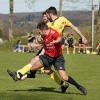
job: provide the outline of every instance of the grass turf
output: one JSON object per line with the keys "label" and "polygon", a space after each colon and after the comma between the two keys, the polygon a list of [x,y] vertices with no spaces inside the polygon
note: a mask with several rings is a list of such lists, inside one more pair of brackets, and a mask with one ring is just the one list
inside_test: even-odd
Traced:
{"label": "grass turf", "polygon": [[8,75],[6,71],[7,69],[8,68],[12,70],[16,70],[22,67],[29,62],[34,55],[35,54],[29,53],[20,53],[4,52],[0,52],[0,100],[39,100],[99,100],[100,96],[100,78],[99,80],[100,75],[99,70],[100,72],[100,56],[94,55],[66,55],[66,53],[64,53],[64,56],[66,61],[65,65],[69,75],[70,75],[74,78],[80,83],[86,87],[88,91],[88,95],[87,96],[81,95],[81,94],[74,86],[70,85],[70,86],[65,94],[60,93],[60,90],[58,85],[51,79],[46,75],[37,74],[37,78],[35,79],[28,79],[24,81],[14,82]]}

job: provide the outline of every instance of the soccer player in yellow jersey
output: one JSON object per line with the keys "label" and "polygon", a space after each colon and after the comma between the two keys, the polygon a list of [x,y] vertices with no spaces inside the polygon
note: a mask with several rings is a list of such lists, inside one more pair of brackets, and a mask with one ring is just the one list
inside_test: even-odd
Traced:
{"label": "soccer player in yellow jersey", "polygon": [[[82,34],[78,28],[71,23],[68,19],[63,16],[59,17],[57,15],[57,11],[55,7],[51,7],[47,9],[46,12],[48,13],[46,13],[48,17],[49,20],[52,20],[52,22],[49,22],[47,23],[48,27],[52,28],[58,32],[60,35],[59,37],[60,41],[63,35],[63,32],[66,27],[69,27],[73,30],[81,37],[83,42],[86,43],[87,43],[87,40],[86,39]],[[77,87],[76,81],[71,77],[69,76],[67,76],[68,81],[71,81],[68,83],[72,84]],[[63,70],[60,70],[59,73],[62,74],[63,72]],[[62,89],[63,91],[63,88]]]}
{"label": "soccer player in yellow jersey", "polygon": [[[66,26],[69,27],[70,27],[75,31],[77,32],[75,33],[78,33],[82,39],[85,44],[87,41],[83,35],[82,34],[77,27],[76,27],[69,21],[64,17],[58,17],[57,15],[57,11],[55,7],[50,7],[48,10],[47,14],[49,15],[49,18],[51,18],[53,22],[52,21],[49,25],[48,23],[48,26],[54,29],[60,34],[59,39],[63,38],[62,37],[63,31]],[[68,82],[76,86],[77,84],[76,83],[71,77],[67,76],[67,78]],[[24,72],[25,72],[29,71],[30,65],[26,66],[23,66],[25,67],[20,70]],[[33,61],[34,64],[37,59],[38,62],[38,55],[35,60],[34,58]],[[50,70],[45,70],[45,72],[49,74],[50,73],[52,73],[48,71]],[[60,73],[63,73],[63,70],[60,70]],[[53,77],[54,79],[54,74]]]}
{"label": "soccer player in yellow jersey", "polygon": [[[71,23],[68,19],[63,16],[59,17],[57,15],[57,11],[55,7],[51,7],[47,9],[47,16],[48,16],[50,20],[52,20],[51,24],[49,24],[49,28],[50,27],[54,29],[60,34],[59,38],[62,38],[64,29],[67,27],[69,27],[73,30],[82,38],[82,41],[85,45],[87,43],[87,39],[86,39],[78,28]],[[71,77],[69,76],[67,76],[67,79],[71,81],[68,83],[70,83],[75,86],[77,87],[76,84],[75,80]],[[62,71],[61,69],[59,73],[63,73],[63,69]]]}
{"label": "soccer player in yellow jersey", "polygon": [[[47,9],[47,15],[50,20],[52,20],[52,22],[47,23],[48,27],[55,29],[60,35],[59,37],[60,41],[63,35],[63,32],[66,27],[69,27],[77,33],[82,39],[83,43],[87,43],[87,40],[86,39],[82,34],[78,28],[71,23],[68,19],[63,16],[59,17],[57,15],[57,11],[55,7],[51,7]],[[77,87],[76,81],[71,77],[69,76],[67,76],[68,82],[73,85]],[[62,74],[63,72],[63,70],[59,70],[59,73]],[[47,71],[48,73],[48,70]]]}

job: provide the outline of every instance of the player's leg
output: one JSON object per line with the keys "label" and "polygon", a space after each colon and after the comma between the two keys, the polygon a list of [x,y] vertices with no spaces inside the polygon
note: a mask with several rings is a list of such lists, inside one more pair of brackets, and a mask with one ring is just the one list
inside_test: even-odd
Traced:
{"label": "player's leg", "polygon": [[[18,72],[19,72],[23,75],[32,70],[30,70],[32,67],[33,66],[35,67],[33,68],[38,67],[34,65],[38,65],[37,64],[39,60],[39,57],[37,55],[36,57],[32,59],[30,63],[22,68],[23,69],[18,70]],[[34,71],[34,70],[33,69],[33,71]]]}
{"label": "player's leg", "polygon": [[[27,78],[35,78],[36,76],[36,74],[37,70],[33,71],[31,71],[23,76],[22,79],[23,80]],[[36,63],[39,59],[39,54],[42,52],[43,48],[43,47],[37,52],[36,57],[33,58],[31,62]],[[41,70],[42,71],[44,71],[42,67]]]}
{"label": "player's leg", "polygon": [[49,69],[44,69],[44,73],[48,75],[49,75],[49,76],[53,81],[54,79],[54,83],[55,81],[58,85],[62,85],[63,83],[63,82],[56,72],[55,71],[50,68],[52,67],[47,68]]}
{"label": "player's leg", "polygon": [[9,70],[7,70],[8,74],[16,81],[20,80],[22,77],[24,75],[28,72],[32,70],[37,70],[43,66],[43,65],[40,60],[38,62],[34,63],[32,61],[28,64],[24,66],[24,67],[20,69],[15,72],[13,72]]}
{"label": "player's leg", "polygon": [[77,82],[70,76],[66,75],[65,71],[63,70],[58,70],[59,73],[61,77],[64,81],[68,82],[73,85],[80,91],[85,95],[87,94],[87,90],[81,85]]}
{"label": "player's leg", "polygon": [[[57,69],[62,69],[62,70],[65,70],[64,67],[60,67],[58,65],[60,64],[61,66],[64,66],[62,64],[64,64],[64,60],[63,57],[60,56],[60,57],[58,57],[57,59],[56,58],[53,64],[55,68],[57,70]],[[61,79],[60,75],[59,78],[60,80],[59,80],[59,84],[61,86],[62,93],[65,93],[68,87],[69,87],[69,85],[68,82],[66,82],[65,81]],[[59,60],[62,60],[59,62]],[[58,75],[57,75],[58,78]],[[59,62],[59,63],[58,62]],[[57,66],[58,66],[58,67]],[[59,67],[59,68],[58,68]]]}
{"label": "player's leg", "polygon": [[[35,78],[36,76],[36,74],[37,70],[32,70],[30,71],[24,75],[22,76],[21,80],[25,80],[27,78]],[[38,55],[34,57],[31,61],[32,64],[34,64],[39,61],[39,56]]]}
{"label": "player's leg", "polygon": [[57,58],[55,63],[54,64],[54,65],[56,68],[62,80],[63,80],[73,85],[85,95],[87,94],[87,90],[77,82],[70,76],[67,75],[65,71],[64,64],[64,60],[63,56],[61,56]]}
{"label": "player's leg", "polygon": [[[53,81],[54,79],[54,83],[55,81],[59,86],[60,84],[61,90],[62,91],[60,92],[65,93],[67,89],[69,86],[69,84],[61,79],[59,75],[57,74],[58,73],[52,70],[48,70],[50,71],[46,70],[46,74],[48,74]],[[45,70],[44,69],[44,71],[45,71]]]}

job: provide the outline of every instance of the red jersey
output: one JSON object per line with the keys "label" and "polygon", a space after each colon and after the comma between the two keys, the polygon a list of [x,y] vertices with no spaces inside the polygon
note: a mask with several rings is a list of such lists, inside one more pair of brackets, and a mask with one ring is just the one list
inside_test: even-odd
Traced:
{"label": "red jersey", "polygon": [[51,57],[56,57],[60,56],[62,52],[61,43],[51,44],[49,43],[52,42],[54,40],[55,40],[59,37],[59,33],[53,29],[50,29],[50,31],[48,35],[44,37],[43,36],[43,41],[44,45],[45,53],[46,54]]}

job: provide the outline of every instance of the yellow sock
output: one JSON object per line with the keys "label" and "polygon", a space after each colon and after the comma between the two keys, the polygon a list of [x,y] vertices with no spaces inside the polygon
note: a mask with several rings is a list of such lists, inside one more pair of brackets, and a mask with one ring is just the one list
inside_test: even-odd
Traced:
{"label": "yellow sock", "polygon": [[32,66],[33,65],[29,64],[26,65],[21,69],[16,72],[19,72],[23,75],[29,71],[30,71],[30,70]]}
{"label": "yellow sock", "polygon": [[58,75],[56,74],[57,73],[53,71],[50,75],[51,79],[52,79],[59,85],[61,85],[61,81],[62,81]]}
{"label": "yellow sock", "polygon": [[43,67],[40,69],[41,73],[44,73],[44,67]]}

